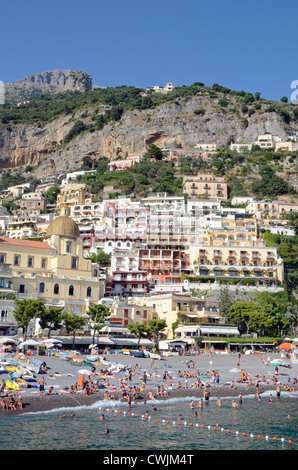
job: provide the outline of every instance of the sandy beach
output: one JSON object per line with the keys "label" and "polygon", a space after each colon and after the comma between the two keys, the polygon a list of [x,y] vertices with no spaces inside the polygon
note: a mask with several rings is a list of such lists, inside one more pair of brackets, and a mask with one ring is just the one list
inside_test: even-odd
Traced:
{"label": "sandy beach", "polygon": [[[22,388],[22,392],[14,392],[16,397],[21,396],[23,404],[23,410],[0,410],[1,416],[31,412],[37,412],[50,410],[83,406],[90,406],[103,399],[106,391],[125,404],[126,400],[122,397],[119,382],[122,378],[127,377],[128,368],[138,366],[131,378],[131,383],[126,385],[125,389],[136,386],[141,389],[137,401],[151,400],[147,394],[151,391],[157,399],[168,399],[164,396],[157,398],[156,393],[157,387],[162,385],[168,394],[168,398],[183,397],[190,397],[203,398],[203,388],[194,388],[193,386],[198,377],[203,385],[208,381],[210,385],[210,397],[238,396],[240,392],[244,395],[255,395],[256,385],[258,381],[260,393],[271,391],[276,397],[276,384],[273,380],[275,366],[268,363],[264,365],[261,354],[247,355],[241,355],[239,367],[237,354],[228,354],[214,355],[202,354],[195,356],[178,356],[152,361],[148,358],[137,358],[131,355],[117,354],[107,354],[103,362],[97,361],[93,362],[96,368],[95,375],[92,376],[91,367],[68,360],[63,360],[55,356],[36,356],[37,360],[45,361],[47,368],[47,372],[36,374],[30,388]],[[90,375],[103,386],[105,379],[100,378],[100,371],[106,370],[109,366],[106,361],[115,365],[127,366],[127,368],[118,372],[108,376],[109,385],[87,396],[80,387],[77,393],[69,394],[69,388],[78,381],[80,369],[90,370]],[[291,364],[291,368],[280,366],[275,376],[281,388],[281,397],[285,386],[294,378],[298,378],[298,364]],[[240,381],[240,372],[230,372],[236,368],[246,371],[249,376],[253,377],[252,386]],[[45,393],[52,386],[54,390],[54,395],[39,395],[39,381],[42,376],[45,380]],[[219,384],[214,383],[212,377],[208,377],[211,371],[217,371],[219,375]],[[279,353],[270,354],[270,363],[281,358]],[[147,372],[147,381],[143,390],[143,373]],[[8,373],[3,373],[0,378],[5,381],[8,377]],[[179,370],[183,375],[186,371],[188,378],[178,376]],[[163,380],[164,371],[167,371],[168,378]],[[87,362],[87,355],[78,356]],[[290,364],[290,360],[283,358],[284,363]],[[231,388],[231,381],[235,382],[235,388]],[[295,392],[297,394],[298,384],[294,386]],[[179,390],[177,387],[179,381],[182,386]],[[102,354],[98,359],[103,360]],[[86,373],[85,379],[89,378]]]}

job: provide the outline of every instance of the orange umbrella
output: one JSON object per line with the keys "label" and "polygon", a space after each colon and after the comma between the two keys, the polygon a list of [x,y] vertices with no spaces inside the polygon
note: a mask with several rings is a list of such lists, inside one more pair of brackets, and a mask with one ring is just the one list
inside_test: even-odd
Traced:
{"label": "orange umbrella", "polygon": [[292,343],[286,342],[281,344],[278,347],[281,349],[288,349],[295,348],[295,347]]}

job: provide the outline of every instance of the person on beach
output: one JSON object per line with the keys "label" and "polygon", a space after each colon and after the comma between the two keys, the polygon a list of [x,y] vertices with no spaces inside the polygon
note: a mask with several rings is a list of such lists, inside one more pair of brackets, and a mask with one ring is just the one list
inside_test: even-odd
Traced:
{"label": "person on beach", "polygon": [[45,393],[44,389],[45,385],[45,381],[44,377],[42,377],[39,382],[39,387],[40,395],[44,395]]}
{"label": "person on beach", "polygon": [[277,384],[276,389],[276,395],[279,399],[280,397],[281,392],[280,385],[281,384]]}
{"label": "person on beach", "polygon": [[23,405],[22,398],[19,396],[16,401],[16,407],[20,409],[23,409]]}
{"label": "person on beach", "polygon": [[193,410],[194,408],[194,404],[193,400],[191,400],[190,405],[190,409]]}
{"label": "person on beach", "polygon": [[148,393],[146,396],[147,397],[149,397],[149,399],[154,400],[155,400],[155,398],[153,393],[150,389]]}
{"label": "person on beach", "polygon": [[3,412],[4,411],[8,410],[8,407],[4,397],[2,397],[0,404],[2,408]]}
{"label": "person on beach", "polygon": [[203,392],[204,399],[205,401],[209,401],[210,396],[210,392],[208,388],[205,388]]}
{"label": "person on beach", "polygon": [[239,404],[242,404],[242,392],[240,392],[238,396],[238,400]]}
{"label": "person on beach", "polygon": [[236,389],[236,387],[234,382],[233,379],[230,383],[230,388],[235,389]]}
{"label": "person on beach", "polygon": [[273,403],[273,397],[271,393],[269,397],[269,402],[270,404]]}

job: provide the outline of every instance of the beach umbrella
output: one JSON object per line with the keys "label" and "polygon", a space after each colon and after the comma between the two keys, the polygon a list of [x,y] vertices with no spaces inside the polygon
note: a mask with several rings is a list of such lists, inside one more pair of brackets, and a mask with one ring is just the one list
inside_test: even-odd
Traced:
{"label": "beach umbrella", "polygon": [[40,343],[34,340],[30,339],[31,340],[27,340],[19,344],[19,348],[21,348],[25,346],[38,346],[42,343]]}
{"label": "beach umbrella", "polygon": [[5,337],[5,336],[0,338],[0,344],[14,344],[18,342],[13,338],[9,337]]}
{"label": "beach umbrella", "polygon": [[272,366],[281,366],[282,364],[282,362],[276,361],[273,362],[269,364]]}
{"label": "beach umbrella", "polygon": [[81,369],[77,371],[79,372],[78,373],[82,375],[91,375],[90,371],[86,369]]}
{"label": "beach umbrella", "polygon": [[281,344],[278,347],[281,349],[291,349],[296,347],[291,343],[287,342],[286,342]]}
{"label": "beach umbrella", "polygon": [[62,343],[62,341],[52,338],[50,338],[42,342],[45,344],[57,344]]}

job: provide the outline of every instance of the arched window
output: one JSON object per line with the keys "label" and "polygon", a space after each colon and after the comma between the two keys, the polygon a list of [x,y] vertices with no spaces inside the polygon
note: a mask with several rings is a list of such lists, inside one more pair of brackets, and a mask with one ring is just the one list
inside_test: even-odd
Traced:
{"label": "arched window", "polygon": [[59,294],[59,286],[60,285],[56,284],[54,286],[54,294]]}
{"label": "arched window", "polygon": [[70,285],[69,288],[69,294],[70,296],[74,295],[74,289],[73,285]]}
{"label": "arched window", "polygon": [[87,297],[91,297],[91,287],[87,287]]}
{"label": "arched window", "polygon": [[41,282],[39,285],[39,293],[44,293],[45,291],[45,286],[44,282]]}

